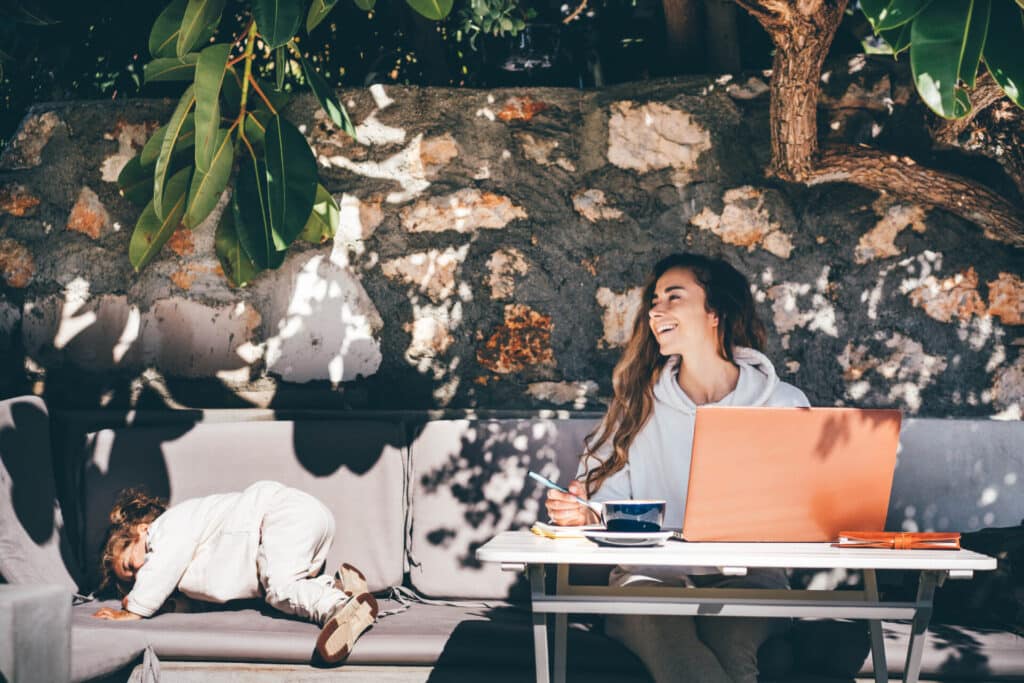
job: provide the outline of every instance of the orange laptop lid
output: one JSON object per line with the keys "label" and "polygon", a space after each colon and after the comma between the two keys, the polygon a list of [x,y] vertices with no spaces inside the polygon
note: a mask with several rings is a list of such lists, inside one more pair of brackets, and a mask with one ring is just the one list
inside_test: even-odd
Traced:
{"label": "orange laptop lid", "polygon": [[697,411],[682,536],[689,541],[748,541],[811,542],[836,541],[840,531],[880,531],[884,529],[895,465],[901,418],[899,410],[836,408],[789,408],[699,407]]}

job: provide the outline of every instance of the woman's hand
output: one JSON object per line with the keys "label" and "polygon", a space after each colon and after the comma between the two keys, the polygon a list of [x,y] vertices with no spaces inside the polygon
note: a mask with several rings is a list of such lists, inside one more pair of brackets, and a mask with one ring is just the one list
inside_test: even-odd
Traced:
{"label": "woman's hand", "polygon": [[139,620],[143,617],[132,612],[125,610],[117,610],[109,607],[105,607],[100,609],[92,615],[95,618],[110,620]]}
{"label": "woman's hand", "polygon": [[[579,503],[573,496],[553,489],[548,489],[545,504],[550,520],[559,526],[577,526],[598,523],[597,515],[593,511]],[[573,480],[568,487],[571,493],[583,499],[588,499],[585,487],[578,480]]]}

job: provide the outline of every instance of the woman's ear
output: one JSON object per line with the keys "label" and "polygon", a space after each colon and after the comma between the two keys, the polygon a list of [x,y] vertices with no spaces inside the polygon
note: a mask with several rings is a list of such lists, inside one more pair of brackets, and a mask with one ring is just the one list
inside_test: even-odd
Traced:
{"label": "woman's ear", "polygon": [[137,536],[142,534],[148,532],[150,525],[149,523],[139,523],[134,528],[134,532]]}

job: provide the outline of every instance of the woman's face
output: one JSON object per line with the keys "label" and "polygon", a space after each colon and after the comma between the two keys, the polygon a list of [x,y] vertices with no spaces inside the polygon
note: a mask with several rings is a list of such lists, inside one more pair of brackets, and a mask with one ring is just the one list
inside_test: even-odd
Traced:
{"label": "woman's face", "polygon": [[649,314],[649,323],[662,355],[674,355],[697,351],[716,351],[718,343],[717,334],[718,315],[705,309],[706,299],[704,290],[690,270],[683,268],[674,268],[667,271],[657,280]]}

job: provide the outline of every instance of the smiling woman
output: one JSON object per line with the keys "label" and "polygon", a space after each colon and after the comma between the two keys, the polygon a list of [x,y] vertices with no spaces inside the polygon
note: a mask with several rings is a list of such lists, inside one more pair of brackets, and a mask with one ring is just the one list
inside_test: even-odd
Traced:
{"label": "smiling woman", "polygon": [[[694,254],[674,254],[657,263],[646,283],[641,304],[629,342],[613,374],[614,398],[600,428],[588,440],[577,477],[569,486],[572,495],[554,491],[548,493],[547,510],[557,524],[574,525],[596,521],[588,509],[576,502],[573,495],[600,501],[623,499],[666,500],[665,527],[682,528],[696,407],[700,405],[771,406],[808,406],[803,392],[779,380],[770,361],[761,352],[766,340],[765,328],[757,316],[747,279],[726,261]],[[757,648],[784,623],[768,619],[731,619],[626,615],[608,617],[605,630],[637,654],[656,681],[757,681]],[[780,570],[756,570],[741,578],[727,577],[692,568],[618,567],[610,575],[613,585],[662,585],[785,588],[788,580]]]}

